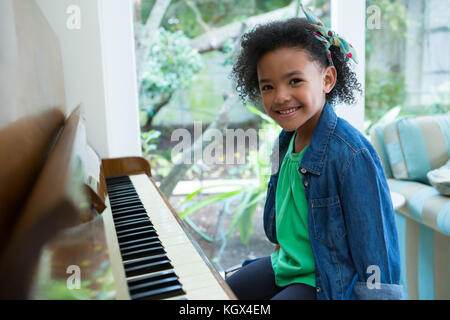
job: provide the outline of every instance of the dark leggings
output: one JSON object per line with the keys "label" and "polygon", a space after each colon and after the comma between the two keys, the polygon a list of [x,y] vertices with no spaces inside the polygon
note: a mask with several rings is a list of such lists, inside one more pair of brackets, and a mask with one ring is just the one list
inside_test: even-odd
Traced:
{"label": "dark leggings", "polygon": [[255,261],[246,265],[241,269],[229,277],[226,281],[238,299],[245,300],[316,300],[316,288],[305,284],[299,283],[292,284],[285,287],[280,287],[275,284],[275,276],[272,268],[270,256]]}

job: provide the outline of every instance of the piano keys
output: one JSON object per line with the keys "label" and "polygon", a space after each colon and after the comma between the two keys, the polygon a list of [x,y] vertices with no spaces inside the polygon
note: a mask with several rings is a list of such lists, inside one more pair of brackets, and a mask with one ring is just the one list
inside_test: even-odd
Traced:
{"label": "piano keys", "polygon": [[140,299],[228,299],[234,297],[218,274],[214,275],[208,261],[202,257],[189,235],[183,230],[176,218],[158,192],[157,188],[146,174],[127,176],[120,176],[106,179],[108,194],[107,207],[111,209],[104,212],[105,225],[108,242],[117,243],[122,262],[117,265],[122,268],[113,268],[114,275],[117,279],[125,274],[126,284],[118,294],[121,298]]}

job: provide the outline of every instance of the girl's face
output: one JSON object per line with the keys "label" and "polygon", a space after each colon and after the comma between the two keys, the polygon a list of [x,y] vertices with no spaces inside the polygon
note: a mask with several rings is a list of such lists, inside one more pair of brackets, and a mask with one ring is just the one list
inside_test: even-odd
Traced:
{"label": "girl's face", "polygon": [[326,100],[325,95],[333,89],[336,81],[336,69],[333,67],[321,68],[319,64],[311,60],[306,52],[298,48],[280,48],[263,55],[258,64],[257,68],[259,85],[263,103],[266,113],[272,118],[286,131],[296,131],[300,134],[308,136],[311,135],[319,119]]}

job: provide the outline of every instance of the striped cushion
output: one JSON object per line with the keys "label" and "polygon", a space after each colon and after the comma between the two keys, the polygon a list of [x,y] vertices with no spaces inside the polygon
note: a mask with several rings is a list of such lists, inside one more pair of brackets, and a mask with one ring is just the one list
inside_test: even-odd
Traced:
{"label": "striped cushion", "polygon": [[384,129],[383,136],[392,172],[393,177],[397,179],[412,180],[429,184],[427,173],[431,170],[438,168],[445,164],[450,157],[450,115],[435,115],[433,116],[409,117],[399,119],[387,125]]}
{"label": "striped cushion", "polygon": [[395,217],[398,233],[401,265],[400,284],[403,285],[405,297],[410,300],[424,299],[429,300],[450,300],[450,237],[446,236],[435,230],[417,222],[400,213],[396,213]]}
{"label": "striped cushion", "polygon": [[428,172],[427,176],[432,186],[436,188],[441,194],[448,196],[450,196],[450,160],[442,167]]}
{"label": "striped cushion", "polygon": [[401,147],[399,135],[398,136],[397,124],[396,122],[392,122],[385,126],[383,133],[383,137],[389,163],[390,163],[392,176],[398,179],[408,179],[408,174],[404,158]]}
{"label": "striped cushion", "polygon": [[434,188],[418,182],[387,179],[391,190],[402,194],[406,199],[405,205],[396,211],[396,222],[399,238],[399,244],[401,260],[401,283],[405,290],[405,295],[409,300],[420,299],[450,299],[450,198],[443,196]]}
{"label": "striped cushion", "polygon": [[379,124],[375,124],[372,128],[370,132],[370,139],[377,152],[380,157],[385,174],[387,178],[392,178],[392,172],[389,159],[384,140],[384,133],[385,125]]}
{"label": "striped cushion", "polygon": [[405,181],[392,179],[388,179],[390,189],[403,195],[406,200],[404,206],[398,209],[399,212],[418,222],[423,224],[448,236],[450,236],[450,198],[440,194],[438,190],[430,186],[420,183],[412,181]]}

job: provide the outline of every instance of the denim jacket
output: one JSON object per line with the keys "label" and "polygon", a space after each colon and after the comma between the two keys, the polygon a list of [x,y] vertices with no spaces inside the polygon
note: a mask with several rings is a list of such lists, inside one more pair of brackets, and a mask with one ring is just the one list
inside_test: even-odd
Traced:
{"label": "denim jacket", "polygon": [[[317,299],[403,299],[403,288],[399,285],[400,273],[400,256],[393,208],[389,190],[380,159],[374,148],[361,133],[345,121],[337,116],[331,106],[326,103],[298,170],[302,173],[308,205],[308,226],[311,246],[315,261],[316,287]],[[275,197],[279,171],[293,133],[282,130],[272,153],[272,174],[269,181],[264,212],[264,229],[269,241],[277,243],[275,216]],[[274,157],[278,151],[278,160]]]}

